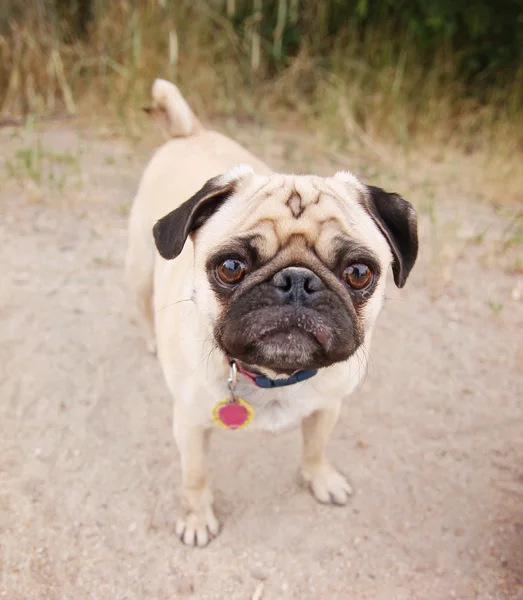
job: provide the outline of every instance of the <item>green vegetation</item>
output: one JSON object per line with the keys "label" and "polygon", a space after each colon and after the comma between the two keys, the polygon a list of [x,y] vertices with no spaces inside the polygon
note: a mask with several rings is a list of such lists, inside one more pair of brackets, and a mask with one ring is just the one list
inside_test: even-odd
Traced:
{"label": "green vegetation", "polygon": [[523,142],[523,0],[479,0],[472,4],[463,0],[319,0],[313,3],[302,0],[79,0],[4,0],[0,9],[0,119],[30,114],[41,115],[81,112],[99,112],[100,106],[127,117],[149,101],[150,84],[157,75],[177,81],[198,113],[209,118],[234,116],[260,122],[275,120],[291,128],[319,131],[340,149],[355,140],[367,147],[379,143],[400,144],[407,152],[424,147],[456,147],[468,155],[482,152],[496,176],[510,177],[520,167]]}
{"label": "green vegetation", "polygon": [[[81,185],[81,166],[80,161],[82,150],[80,144],[76,147],[75,152],[58,152],[43,145],[39,135],[35,134],[33,119],[28,118],[23,134],[31,140],[29,145],[23,145],[16,150],[13,155],[5,157],[5,165],[6,173],[15,180],[23,187],[29,182],[39,185],[44,184],[55,190],[62,190],[67,185],[74,184],[78,189]],[[23,139],[23,135],[14,135]]]}

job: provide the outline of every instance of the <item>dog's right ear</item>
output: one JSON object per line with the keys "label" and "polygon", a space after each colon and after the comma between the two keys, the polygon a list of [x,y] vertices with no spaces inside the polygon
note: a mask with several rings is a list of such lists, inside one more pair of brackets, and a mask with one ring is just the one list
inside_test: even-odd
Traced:
{"label": "dog's right ear", "polygon": [[174,259],[180,254],[188,236],[199,228],[227,199],[234,190],[235,181],[221,182],[222,177],[218,176],[209,180],[196,194],[177,208],[156,222],[153,228],[155,243],[159,253],[164,259]]}
{"label": "dog's right ear", "polygon": [[163,258],[168,260],[176,258],[181,252],[189,235],[193,233],[203,225],[234,192],[242,175],[254,173],[249,166],[240,166],[225,174],[211,179],[193,196],[177,208],[156,222],[153,228],[154,240],[159,253]]}

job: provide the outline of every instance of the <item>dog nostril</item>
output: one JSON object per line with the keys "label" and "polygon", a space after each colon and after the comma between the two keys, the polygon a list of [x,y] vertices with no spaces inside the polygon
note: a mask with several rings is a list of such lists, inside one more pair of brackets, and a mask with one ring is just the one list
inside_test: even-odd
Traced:
{"label": "dog nostril", "polygon": [[273,283],[276,288],[281,291],[285,293],[290,292],[292,289],[294,281],[293,280],[292,274],[288,272],[283,271],[277,273],[273,278]]}
{"label": "dog nostril", "polygon": [[324,286],[320,278],[314,274],[309,275],[311,276],[306,277],[303,283],[303,287],[304,291],[308,294],[313,294],[322,290]]}
{"label": "dog nostril", "polygon": [[310,278],[306,278],[303,284],[304,291],[309,294],[315,291],[313,288],[315,286],[313,286]]}
{"label": "dog nostril", "polygon": [[278,286],[281,290],[285,292],[289,292],[292,288],[293,284],[292,278],[291,277],[287,275],[288,276],[284,276]]}

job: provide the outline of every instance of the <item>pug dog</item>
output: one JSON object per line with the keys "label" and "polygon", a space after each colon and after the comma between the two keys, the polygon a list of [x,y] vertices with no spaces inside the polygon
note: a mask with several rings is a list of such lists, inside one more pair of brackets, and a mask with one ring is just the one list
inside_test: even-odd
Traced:
{"label": "pug dog", "polygon": [[387,271],[391,267],[396,286],[403,287],[416,260],[418,249],[416,212],[401,196],[364,183],[348,171],[325,177],[276,173],[230,138],[203,128],[176,87],[165,80],[154,81],[150,114],[161,120],[170,139],[157,151],[143,173],[130,215],[126,269],[128,283],[136,300],[141,325],[150,351],[156,351],[174,403],[174,436],[181,458],[183,514],[175,526],[177,536],[188,546],[204,546],[219,533],[206,466],[210,433],[214,429],[276,431],[300,423],[303,443],[301,472],[318,502],[345,505],[352,490],[348,482],[328,461],[325,448],[339,415],[342,400],[356,389],[365,375],[373,329],[383,304]]}

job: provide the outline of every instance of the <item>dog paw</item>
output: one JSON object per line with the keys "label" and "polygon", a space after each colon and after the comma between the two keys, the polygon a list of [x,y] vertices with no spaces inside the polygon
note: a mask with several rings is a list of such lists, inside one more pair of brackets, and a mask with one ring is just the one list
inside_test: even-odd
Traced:
{"label": "dog paw", "polygon": [[218,535],[220,529],[220,525],[213,512],[210,508],[205,515],[199,515],[195,513],[190,513],[183,519],[179,519],[176,524],[175,531],[178,538],[186,545],[191,546],[204,547],[214,538]]}
{"label": "dog paw", "polygon": [[315,466],[304,466],[302,469],[302,474],[306,482],[309,484],[311,492],[315,499],[321,503],[327,504],[344,505],[347,503],[349,497],[352,493],[352,489],[346,478],[335,469],[329,463],[325,463]]}

